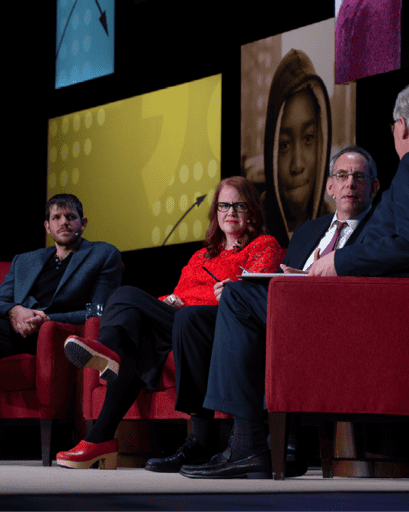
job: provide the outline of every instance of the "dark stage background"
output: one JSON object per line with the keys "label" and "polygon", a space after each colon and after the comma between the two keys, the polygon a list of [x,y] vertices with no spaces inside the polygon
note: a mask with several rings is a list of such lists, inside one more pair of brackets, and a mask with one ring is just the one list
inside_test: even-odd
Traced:
{"label": "dark stage background", "polygon": [[[221,166],[222,178],[240,173],[240,65],[241,45],[334,17],[334,6],[331,0],[317,6],[311,2],[292,0],[286,2],[256,1],[244,3],[218,2],[190,2],[183,0],[117,0],[115,16],[115,72],[111,75],[60,89],[54,90],[56,2],[50,1],[39,4],[27,3],[2,6],[3,18],[14,26],[5,36],[2,76],[3,90],[3,130],[1,188],[1,216],[3,225],[0,248],[0,261],[8,261],[16,254],[45,247],[44,208],[46,200],[48,119],[69,113],[222,73],[222,115]],[[364,78],[357,83],[357,143],[369,151],[377,161],[382,190],[388,188],[399,163],[389,125],[396,96],[409,82],[408,67],[385,74]],[[170,294],[177,282],[181,269],[195,250],[201,247],[201,241],[122,253],[125,265],[124,284],[133,284],[155,295]],[[36,429],[21,450],[25,457],[30,456],[30,447],[36,446],[34,456],[39,457],[38,433]],[[402,27],[407,18],[408,5],[403,7]],[[15,457],[15,452],[3,456]],[[279,12],[272,7],[279,4]],[[407,33],[403,42],[407,47]]]}
{"label": "dark stage background", "polygon": [[[113,75],[54,90],[56,4],[50,1],[40,7],[25,3],[17,12],[15,6],[6,8],[6,19],[17,20],[14,36],[9,36],[3,68],[3,122],[6,126],[3,149],[1,214],[3,221],[3,234],[0,249],[0,260],[9,260],[16,254],[45,246],[43,207],[46,199],[48,119],[76,111],[217,74],[222,73],[222,122],[221,167],[222,177],[240,173],[240,47],[246,43],[334,17],[334,7],[331,1],[313,9],[311,3],[294,0],[280,3],[280,12],[274,12],[272,1],[257,1],[239,5],[210,1],[198,4],[181,0],[170,1],[158,0],[122,0],[116,2],[115,23],[115,71]],[[396,94],[409,82],[409,73],[407,68],[385,74],[366,78],[357,82],[357,142],[371,152],[378,164],[382,188],[388,188],[398,163],[389,126]],[[170,292],[177,281],[181,267],[195,250],[201,246],[201,241],[122,253],[125,264],[124,281],[148,289],[153,295]],[[148,278],[152,270],[156,270],[156,280]]]}

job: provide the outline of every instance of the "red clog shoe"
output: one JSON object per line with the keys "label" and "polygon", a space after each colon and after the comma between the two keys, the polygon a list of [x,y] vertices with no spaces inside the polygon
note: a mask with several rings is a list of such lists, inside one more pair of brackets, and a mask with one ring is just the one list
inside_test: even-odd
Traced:
{"label": "red clog shoe", "polygon": [[99,465],[100,469],[116,469],[118,462],[118,443],[116,438],[109,441],[100,443],[91,443],[83,440],[75,447],[68,451],[58,453],[56,457],[58,465],[76,469],[89,469],[95,462],[99,461]]}
{"label": "red clog shoe", "polygon": [[81,368],[90,367],[99,370],[101,378],[107,381],[115,379],[118,374],[120,363],[120,358],[117,353],[113,351],[98,341],[88,340],[71,334],[66,340],[64,344],[64,350],[67,357],[74,365]]}

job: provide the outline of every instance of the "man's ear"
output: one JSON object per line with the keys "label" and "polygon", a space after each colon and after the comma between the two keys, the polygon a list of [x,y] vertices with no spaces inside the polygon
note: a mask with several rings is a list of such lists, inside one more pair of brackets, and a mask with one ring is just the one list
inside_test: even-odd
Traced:
{"label": "man's ear", "polygon": [[370,197],[373,198],[374,198],[379,190],[380,186],[380,183],[378,179],[376,179],[372,184],[371,188]]}
{"label": "man's ear", "polygon": [[402,116],[400,116],[398,120],[396,122],[399,129],[403,126],[402,134],[402,138],[404,139],[408,139],[409,137],[409,131],[405,118]]}
{"label": "man's ear", "polygon": [[81,232],[83,232],[85,229],[87,225],[88,221],[89,220],[85,217],[83,217],[82,220]]}
{"label": "man's ear", "polygon": [[48,234],[50,234],[49,222],[47,221],[45,221],[44,224],[45,229]]}
{"label": "man's ear", "polygon": [[405,119],[403,117],[402,120],[404,124],[404,129],[403,138],[405,139],[409,139],[409,130]]}

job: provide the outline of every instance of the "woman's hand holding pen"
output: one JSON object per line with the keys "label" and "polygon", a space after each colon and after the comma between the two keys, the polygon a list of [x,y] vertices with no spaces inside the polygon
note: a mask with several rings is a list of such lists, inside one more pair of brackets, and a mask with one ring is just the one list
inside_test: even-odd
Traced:
{"label": "woman's hand holding pen", "polygon": [[214,293],[216,298],[219,303],[221,295],[221,294],[226,283],[233,281],[230,279],[226,279],[222,281],[221,281],[214,275],[204,266],[202,266],[203,270],[205,270],[211,277],[217,281],[215,285],[214,286]]}
{"label": "woman's hand holding pen", "polygon": [[232,282],[232,280],[230,279],[226,279],[222,281],[220,281],[215,283],[214,288],[214,293],[217,300],[219,302],[224,287],[228,282]]}

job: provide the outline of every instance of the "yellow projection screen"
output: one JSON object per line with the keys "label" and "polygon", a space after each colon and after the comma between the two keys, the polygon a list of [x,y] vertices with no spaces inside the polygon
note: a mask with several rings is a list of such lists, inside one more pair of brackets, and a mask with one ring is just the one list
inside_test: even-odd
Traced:
{"label": "yellow projection screen", "polygon": [[[220,180],[221,124],[221,74],[199,80],[115,102],[49,120],[47,198],[59,193],[73,193],[82,201],[88,224],[83,236],[91,241],[107,241],[122,251],[203,240],[208,226],[208,212],[217,185]],[[47,245],[52,245],[52,239],[47,235]]]}

